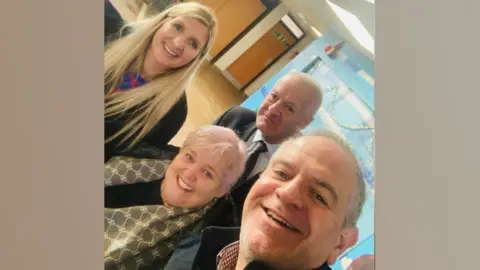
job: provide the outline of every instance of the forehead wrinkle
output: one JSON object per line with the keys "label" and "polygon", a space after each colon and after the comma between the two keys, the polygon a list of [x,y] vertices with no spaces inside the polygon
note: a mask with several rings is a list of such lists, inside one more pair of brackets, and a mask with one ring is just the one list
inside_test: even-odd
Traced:
{"label": "forehead wrinkle", "polygon": [[[355,173],[354,165],[345,151],[332,140],[328,138],[322,138],[306,136],[285,142],[277,152],[278,156],[277,155],[276,160],[281,158],[293,166],[298,166],[310,160],[308,168],[307,169],[312,176],[326,180],[330,180],[334,174],[343,178],[347,176],[347,171],[351,171]],[[337,184],[332,182],[330,185],[335,188],[337,195],[339,195],[340,190],[334,186]],[[354,174],[351,178],[355,179]],[[319,139],[323,140],[320,143]],[[322,174],[322,177],[317,176]]]}
{"label": "forehead wrinkle", "polygon": [[[343,166],[351,164],[350,159],[345,160],[348,156],[341,147],[337,146],[333,140],[326,138],[312,138],[316,140],[321,139],[329,143],[320,142],[308,143],[312,137],[308,136],[303,136],[303,137],[290,140],[283,143],[278,150],[274,158],[278,158],[281,156],[288,156],[292,160],[296,157],[301,156],[301,160],[309,159],[313,159],[315,168],[320,167],[328,167],[332,166],[336,169]],[[321,143],[321,147],[317,146]]]}

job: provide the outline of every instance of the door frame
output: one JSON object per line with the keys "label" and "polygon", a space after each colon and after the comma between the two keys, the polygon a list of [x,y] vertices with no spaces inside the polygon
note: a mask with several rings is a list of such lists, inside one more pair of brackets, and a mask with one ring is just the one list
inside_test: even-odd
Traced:
{"label": "door frame", "polygon": [[224,55],[235,45],[245,36],[259,23],[277,7],[281,2],[280,0],[259,0],[266,8],[266,10],[262,13],[251,23],[238,35],[229,43],[215,56],[209,61],[213,64],[214,64]]}
{"label": "door frame", "polygon": [[267,70],[281,58],[291,51],[291,49],[304,39],[306,36],[305,32],[300,26],[300,25],[295,19],[290,12],[286,14],[286,15],[290,17],[290,18],[297,26],[302,32],[303,34],[300,38],[296,38],[296,36],[285,23],[281,20],[279,21],[290,33],[294,38],[295,36],[295,42],[294,42],[287,47],[282,53],[275,58],[266,66],[255,76],[240,89],[242,92],[249,86],[257,79]]}

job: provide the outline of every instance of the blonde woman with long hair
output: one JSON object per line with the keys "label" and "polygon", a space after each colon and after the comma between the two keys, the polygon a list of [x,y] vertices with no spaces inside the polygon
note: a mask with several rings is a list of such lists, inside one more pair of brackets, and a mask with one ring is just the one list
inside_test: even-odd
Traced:
{"label": "blonde woman with long hair", "polygon": [[213,43],[217,30],[217,23],[216,18],[212,10],[198,3],[182,3],[173,6],[158,14],[142,20],[127,24],[119,30],[117,39],[107,43],[104,55],[105,105],[105,163],[113,156],[119,155],[143,144],[160,148],[165,147],[182,126],[186,118],[187,112],[187,104],[185,90]]}

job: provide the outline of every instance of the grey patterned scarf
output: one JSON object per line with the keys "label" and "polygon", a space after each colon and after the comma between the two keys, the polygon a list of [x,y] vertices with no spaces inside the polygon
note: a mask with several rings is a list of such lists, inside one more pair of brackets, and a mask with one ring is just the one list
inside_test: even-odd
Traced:
{"label": "grey patterned scarf", "polygon": [[[187,209],[162,205],[137,206],[117,209],[105,209],[104,222],[104,257],[105,269],[162,269],[173,250],[178,235],[183,231],[189,229],[199,221],[211,207],[213,202],[203,208],[199,209]],[[166,160],[138,159],[126,157],[114,157],[105,166],[105,186],[128,184],[151,181],[163,178],[170,161]]]}

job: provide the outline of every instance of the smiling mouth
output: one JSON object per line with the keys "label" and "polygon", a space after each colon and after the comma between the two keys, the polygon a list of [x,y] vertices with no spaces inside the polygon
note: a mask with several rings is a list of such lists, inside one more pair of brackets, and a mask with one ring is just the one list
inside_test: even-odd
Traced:
{"label": "smiling mouth", "polygon": [[178,57],[179,55],[175,53],[172,49],[170,49],[166,43],[163,43],[163,46],[168,55],[170,55],[172,57]]}
{"label": "smiling mouth", "polygon": [[277,123],[273,121],[270,117],[266,116],[265,115],[265,120],[269,123],[273,125],[276,125]]}
{"label": "smiling mouth", "polygon": [[283,218],[277,215],[272,211],[266,208],[262,208],[270,219],[278,224],[283,227],[291,231],[299,233],[301,232],[297,229],[287,221]]}
{"label": "smiling mouth", "polygon": [[187,192],[192,192],[193,190],[193,188],[182,180],[180,176],[177,176],[177,183],[179,187],[183,190]]}

